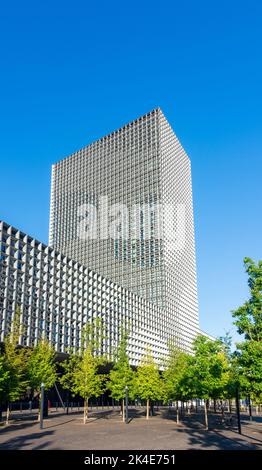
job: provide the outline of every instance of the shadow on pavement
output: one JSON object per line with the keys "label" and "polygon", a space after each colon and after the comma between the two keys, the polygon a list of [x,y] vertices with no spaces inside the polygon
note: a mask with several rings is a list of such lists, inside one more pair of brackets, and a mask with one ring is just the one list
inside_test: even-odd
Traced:
{"label": "shadow on pavement", "polygon": [[246,442],[240,438],[234,437],[229,437],[222,434],[218,431],[214,430],[205,431],[205,430],[196,430],[192,429],[177,429],[176,431],[179,433],[186,433],[188,437],[190,446],[192,444],[192,450],[197,448],[199,449],[206,450],[211,447],[220,450],[259,450],[259,446],[252,443]]}
{"label": "shadow on pavement", "polygon": [[54,431],[45,431],[43,432],[35,433],[18,436],[11,439],[5,442],[0,445],[0,450],[15,450],[19,449],[24,448],[28,446],[34,450],[40,450],[45,448],[48,447],[51,441],[49,440],[48,440],[43,443],[38,444],[36,443],[33,447],[33,449],[31,446],[33,441],[36,441],[41,438],[46,438],[47,436],[51,437],[53,435]]}

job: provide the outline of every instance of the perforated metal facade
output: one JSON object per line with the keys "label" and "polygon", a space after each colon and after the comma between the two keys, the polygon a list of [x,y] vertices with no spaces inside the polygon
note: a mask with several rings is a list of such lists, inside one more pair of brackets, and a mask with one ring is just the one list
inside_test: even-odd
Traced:
{"label": "perforated metal facade", "polygon": [[87,322],[100,318],[102,323],[103,339],[101,345],[100,353],[112,359],[118,345],[123,330],[129,331],[128,353],[132,364],[137,365],[148,347],[151,349],[156,360],[160,361],[167,352],[166,331],[160,327],[162,310],[158,307],[82,265],[70,259],[13,227],[0,221],[0,342],[8,334],[17,306],[20,307],[23,336],[19,339],[22,345],[33,346],[44,336],[53,344],[57,352],[67,352],[69,348],[78,349],[81,344],[81,334]]}
{"label": "perforated metal facade", "polygon": [[[195,256],[191,174],[190,161],[184,150],[160,109],[158,108],[53,165],[52,174],[49,244],[59,251],[124,287],[162,309],[156,329],[164,330],[167,338],[175,338],[179,346],[189,349],[195,336],[199,332]],[[129,235],[116,240],[109,237],[104,239],[99,225],[96,237],[83,240],[79,235],[78,229],[80,220],[79,209],[84,204],[94,204],[98,209],[101,203],[101,197],[107,197],[109,206],[122,204],[128,207],[159,204],[174,205],[178,212],[181,207],[184,211],[184,229],[176,225],[176,215],[174,221],[177,243],[171,245],[165,236],[170,225],[170,217],[167,210],[162,220],[162,234],[158,239],[155,235],[155,226],[150,215],[146,222],[140,219],[139,238],[133,238],[130,232],[133,223],[131,217],[129,221]],[[144,236],[145,229],[150,231],[149,239]]]}

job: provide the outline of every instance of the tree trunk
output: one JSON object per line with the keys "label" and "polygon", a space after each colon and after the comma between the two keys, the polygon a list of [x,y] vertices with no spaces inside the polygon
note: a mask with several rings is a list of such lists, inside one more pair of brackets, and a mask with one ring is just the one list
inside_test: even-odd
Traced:
{"label": "tree trunk", "polygon": [[221,409],[222,421],[224,421],[224,404],[222,400],[221,402]]}
{"label": "tree trunk", "polygon": [[147,399],[146,404],[146,419],[149,419],[149,409],[150,401],[151,400]]}
{"label": "tree trunk", "polygon": [[208,417],[207,404],[207,400],[204,400],[204,405],[205,421],[205,429],[208,430]]}
{"label": "tree trunk", "polygon": [[249,395],[249,413],[250,421],[252,421],[252,410],[251,399]]}
{"label": "tree trunk", "polygon": [[86,424],[88,410],[87,412],[88,409],[87,406],[88,402],[89,401],[85,399],[84,402],[84,424]]}
{"label": "tree trunk", "polygon": [[232,405],[231,400],[230,398],[228,402],[229,406],[229,411],[231,415],[232,413]]}
{"label": "tree trunk", "polygon": [[124,423],[125,421],[125,412],[124,401],[124,397],[122,400],[122,419]]}
{"label": "tree trunk", "polygon": [[10,424],[9,423],[10,409],[10,405],[9,401],[7,405],[6,420],[6,425]]}
{"label": "tree trunk", "polygon": [[69,412],[69,391],[67,391],[66,398],[66,413],[68,416]]}
{"label": "tree trunk", "polygon": [[217,411],[216,404],[216,399],[214,399],[214,413],[218,412]]}
{"label": "tree trunk", "polygon": [[177,424],[179,424],[179,411],[178,400],[176,403],[176,416]]}

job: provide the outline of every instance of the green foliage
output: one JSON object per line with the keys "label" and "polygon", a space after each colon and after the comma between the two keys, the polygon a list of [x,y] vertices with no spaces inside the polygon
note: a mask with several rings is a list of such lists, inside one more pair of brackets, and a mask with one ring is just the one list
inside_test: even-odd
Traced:
{"label": "green foliage", "polygon": [[232,351],[231,353],[232,343],[232,338],[230,334],[230,332],[227,332],[226,331],[225,336],[221,336],[219,339],[220,342],[222,343],[225,354],[229,362],[232,358]]}
{"label": "green foliage", "polygon": [[3,353],[0,353],[0,402],[3,398],[8,385],[8,383],[10,376],[10,372],[6,363],[5,357]]}
{"label": "green foliage", "polygon": [[128,393],[131,400],[134,396],[135,392],[135,380],[134,382],[135,374],[130,366],[126,350],[127,348],[127,336],[128,335],[124,334],[121,339],[117,354],[116,361],[113,368],[110,372],[109,377],[109,381],[107,387],[111,392],[110,396],[111,396],[117,400],[123,399],[125,396],[125,387],[128,386]]}
{"label": "green foliage", "polygon": [[85,400],[87,400],[93,396],[99,396],[102,392],[103,394],[105,377],[97,372],[100,364],[99,359],[93,356],[91,348],[89,346],[82,354],[72,355],[68,363],[64,365],[65,369],[65,375],[61,378],[61,383],[71,390],[73,394],[79,394]]}
{"label": "green foliage", "polygon": [[32,389],[40,392],[41,387],[41,383],[44,383],[45,390],[49,390],[54,384],[56,380],[57,376],[55,361],[55,350],[49,343],[46,339],[42,339],[33,350],[29,359],[28,364],[28,372],[29,382]]}
{"label": "green foliage", "polygon": [[74,372],[78,366],[81,359],[81,355],[79,354],[74,354],[71,352],[68,360],[64,360],[61,364],[62,368],[64,369],[64,373],[63,374],[60,378],[59,380],[62,386],[66,389],[72,391],[74,384]]}
{"label": "green foliage", "polygon": [[136,391],[138,395],[143,399],[148,400],[152,400],[161,399],[163,394],[163,388],[158,366],[155,364],[152,354],[148,351],[142,360],[137,370],[136,381]]}
{"label": "green foliage", "polygon": [[262,343],[255,341],[246,341],[238,345],[238,350],[236,354],[238,369],[240,386],[241,390],[251,397],[255,401],[260,401],[262,396]]}
{"label": "green foliage", "polygon": [[105,338],[104,329],[103,324],[100,318],[97,318],[92,321],[86,323],[85,327],[83,327],[81,335],[81,344],[80,353],[83,354],[88,348],[93,356],[98,355],[102,348],[101,347],[102,343]]}
{"label": "green foliage", "polygon": [[20,309],[17,307],[11,327],[11,332],[4,340],[4,353],[2,361],[3,366],[5,369],[5,380],[3,385],[3,390],[2,394],[6,400],[11,402],[20,398],[26,390],[28,386],[27,369],[27,364],[30,357],[30,351],[27,349],[19,346],[19,338],[23,335],[22,326],[20,322]]}
{"label": "green foliage", "polygon": [[256,401],[261,399],[262,393],[262,342],[261,344],[262,336],[262,259],[257,265],[249,258],[245,258],[244,262],[245,268],[248,275],[248,284],[250,292],[250,299],[244,303],[244,305],[235,310],[232,314],[235,321],[234,323],[237,327],[239,334],[244,336],[244,341],[237,344],[237,350],[235,354],[236,363],[238,370],[240,386],[241,390],[250,396]]}
{"label": "green foliage", "polygon": [[250,291],[250,299],[244,303],[245,304],[232,312],[232,316],[236,319],[234,323],[237,327],[238,333],[245,336],[244,337],[246,341],[254,341],[261,342],[262,338],[262,259],[257,265],[249,258],[245,258],[244,263],[246,271],[248,275],[248,284]]}
{"label": "green foliage", "polygon": [[185,384],[183,382],[183,378],[185,374],[188,364],[190,358],[188,354],[178,349],[174,344],[170,344],[169,349],[169,356],[167,360],[164,365],[165,369],[163,372],[163,398],[164,402],[183,400],[185,400],[187,395],[186,390]]}
{"label": "green foliage", "polygon": [[104,365],[105,359],[99,355],[101,348],[101,343],[104,338],[103,325],[100,319],[97,318],[93,321],[87,323],[82,332],[81,347],[79,351],[75,354],[70,352],[68,360],[63,362],[64,374],[59,380],[63,387],[71,391],[73,395],[79,394],[86,402],[93,396],[98,396],[104,391],[106,378],[105,374],[98,374],[99,366]]}
{"label": "green foliage", "polygon": [[224,352],[227,363],[228,377],[227,382],[224,388],[222,395],[226,398],[235,398],[236,394],[236,390],[238,386],[239,382],[239,378],[238,367],[234,354],[231,350],[232,346],[232,338],[228,331],[225,336],[219,338],[222,347]]}
{"label": "green foliage", "polygon": [[187,367],[181,381],[181,388],[190,393],[191,397],[196,397],[204,399],[223,397],[229,381],[229,366],[224,346],[220,340],[213,341],[203,336],[199,335],[194,342],[194,356],[189,358]]}

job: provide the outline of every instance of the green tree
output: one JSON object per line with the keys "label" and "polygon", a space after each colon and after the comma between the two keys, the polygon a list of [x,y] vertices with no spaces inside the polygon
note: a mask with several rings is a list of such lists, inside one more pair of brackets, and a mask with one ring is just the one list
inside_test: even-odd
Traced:
{"label": "green tree", "polygon": [[62,375],[59,380],[64,389],[71,391],[72,391],[74,384],[74,372],[79,363],[79,362],[81,358],[81,354],[80,353],[76,354],[74,354],[72,350],[69,354],[68,359],[64,360],[61,364],[62,367],[64,371]]}
{"label": "green tree", "polygon": [[163,379],[163,398],[166,403],[172,401],[176,401],[177,407],[177,422],[179,422],[179,415],[178,400],[184,400],[188,395],[185,388],[181,386],[183,382],[183,378],[188,364],[189,356],[178,348],[172,343],[170,343],[169,348],[169,355],[167,359],[164,364]]}
{"label": "green tree", "polygon": [[26,391],[28,386],[27,369],[28,360],[30,359],[30,349],[19,346],[23,336],[23,327],[20,319],[21,315],[20,308],[17,306],[11,326],[10,333],[4,338],[4,360],[5,368],[8,373],[6,376],[3,393],[7,402],[7,406],[6,425],[9,421],[10,411],[10,403],[20,398]]}
{"label": "green tree", "polygon": [[10,374],[10,373],[8,370],[7,364],[6,363],[4,354],[1,351],[0,356],[0,394],[4,392],[6,388]]}
{"label": "green tree", "polygon": [[70,352],[68,360],[65,361],[61,364],[64,369],[64,373],[60,379],[60,382],[64,388],[70,390],[73,395],[80,395],[84,400],[84,414],[83,418],[85,424],[88,417],[88,403],[90,398],[94,396],[96,397],[102,394],[105,388],[106,374],[100,374],[99,369],[105,362],[105,358],[100,355],[102,346],[102,341],[105,337],[101,320],[97,318],[92,321],[87,323],[85,327],[82,331],[81,346],[77,353]]}
{"label": "green tree", "polygon": [[222,398],[227,398],[229,402],[229,407],[231,412],[231,399],[236,397],[236,394],[239,382],[239,378],[238,367],[236,361],[235,355],[232,351],[232,338],[229,332],[227,332],[224,337],[220,337],[219,340],[221,341],[223,349],[227,363],[228,379],[222,393]]}
{"label": "green tree", "polygon": [[105,360],[101,355],[103,341],[106,337],[104,329],[104,325],[100,318],[98,317],[88,322],[87,322],[81,333],[81,340],[80,353],[83,354],[86,349],[89,349],[93,357],[100,356],[102,364]]}
{"label": "green tree", "polygon": [[64,364],[65,372],[64,376],[60,380],[63,385],[70,390],[74,395],[79,394],[84,400],[84,425],[88,417],[88,402],[90,398],[94,396],[96,397],[102,394],[104,390],[105,375],[97,373],[101,364],[101,359],[93,356],[91,347],[89,345],[86,350],[82,353],[71,355],[68,362]]}
{"label": "green tree", "polygon": [[195,396],[204,400],[205,422],[206,429],[208,429],[208,416],[207,403],[208,399],[222,396],[227,386],[229,378],[229,374],[228,363],[223,345],[220,340],[213,341],[201,335],[200,335],[195,339],[193,349],[195,354],[190,358],[187,369],[182,380],[191,390],[194,395]]}
{"label": "green tree", "polygon": [[245,270],[248,275],[248,284],[250,292],[250,298],[239,308],[232,312],[233,318],[235,319],[234,323],[237,327],[238,333],[244,336],[244,341],[237,344],[237,350],[235,355],[237,361],[241,390],[256,402],[260,401],[262,397],[262,333],[262,260],[256,264],[251,258],[245,258],[244,261]]}
{"label": "green tree", "polygon": [[152,354],[148,351],[145,355],[137,369],[136,380],[136,389],[137,393],[142,399],[146,400],[146,418],[149,419],[149,413],[150,401],[162,398],[163,390],[162,386],[162,382],[159,371],[158,367],[154,361]]}
{"label": "green tree", "polygon": [[127,352],[127,343],[128,339],[127,334],[123,334],[119,346],[117,353],[116,360],[113,368],[110,372],[109,377],[109,381],[107,387],[110,392],[110,396],[117,400],[121,400],[121,405],[123,421],[125,420],[124,405],[124,399],[126,391],[126,387],[128,387],[128,393],[130,398],[134,397],[135,392],[135,388],[134,378],[135,376],[134,372],[130,366],[128,357]]}
{"label": "green tree", "polygon": [[45,391],[48,391],[54,384],[57,378],[57,373],[55,361],[55,350],[46,339],[42,339],[32,351],[31,355],[28,362],[28,372],[29,384],[33,391],[37,392],[40,398],[39,403],[39,412],[38,419],[40,419],[41,399],[42,401],[41,392],[41,384],[44,384]]}
{"label": "green tree", "polygon": [[10,376],[10,372],[6,363],[5,356],[3,352],[1,350],[0,355],[0,422],[2,419],[2,409],[3,403],[6,398],[6,392],[8,385]]}

